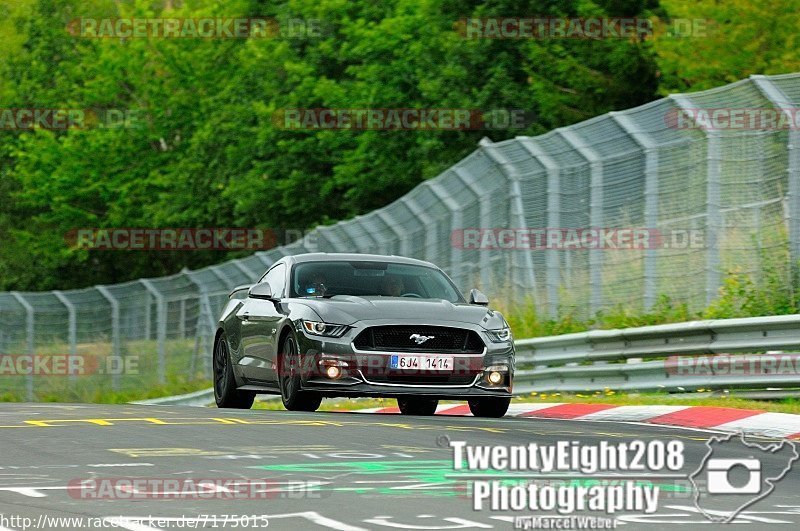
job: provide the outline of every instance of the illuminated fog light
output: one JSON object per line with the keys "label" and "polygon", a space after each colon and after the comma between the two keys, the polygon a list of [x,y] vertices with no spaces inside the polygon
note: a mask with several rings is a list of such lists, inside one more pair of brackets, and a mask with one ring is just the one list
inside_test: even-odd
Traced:
{"label": "illuminated fog light", "polygon": [[339,367],[335,366],[329,366],[326,370],[326,375],[331,379],[338,379],[341,374],[341,370]]}
{"label": "illuminated fog light", "polygon": [[487,379],[489,383],[493,385],[497,385],[501,383],[503,379],[503,375],[499,372],[495,371],[493,371],[488,374]]}

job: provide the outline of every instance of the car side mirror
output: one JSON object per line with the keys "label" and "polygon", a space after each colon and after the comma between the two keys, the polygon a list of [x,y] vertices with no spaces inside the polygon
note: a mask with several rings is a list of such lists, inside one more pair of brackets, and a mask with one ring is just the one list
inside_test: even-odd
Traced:
{"label": "car side mirror", "polygon": [[246,294],[245,293],[253,286],[250,284],[241,285],[236,287],[231,291],[229,295],[229,299],[233,299],[235,298],[240,299],[245,298]]}
{"label": "car side mirror", "polygon": [[489,302],[487,296],[478,289],[471,289],[470,294],[469,303],[472,304],[488,306]]}
{"label": "car side mirror", "polygon": [[250,298],[268,300],[274,300],[272,292],[271,287],[268,283],[264,282],[256,285],[249,289],[248,295]]}

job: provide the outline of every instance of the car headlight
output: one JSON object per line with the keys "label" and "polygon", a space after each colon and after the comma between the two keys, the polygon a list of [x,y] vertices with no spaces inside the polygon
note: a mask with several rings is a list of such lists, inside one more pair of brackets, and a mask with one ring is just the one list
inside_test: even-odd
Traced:
{"label": "car headlight", "polygon": [[306,333],[313,335],[339,338],[350,328],[346,325],[333,324],[321,322],[309,321],[305,320],[301,323]]}
{"label": "car headlight", "polygon": [[492,342],[499,343],[507,342],[513,340],[511,331],[509,327],[505,327],[497,330],[487,330],[486,332]]}

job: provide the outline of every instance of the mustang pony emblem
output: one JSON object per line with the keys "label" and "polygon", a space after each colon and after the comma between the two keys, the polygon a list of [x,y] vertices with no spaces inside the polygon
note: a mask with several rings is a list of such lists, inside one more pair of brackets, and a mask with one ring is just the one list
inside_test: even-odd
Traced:
{"label": "mustang pony emblem", "polygon": [[434,336],[426,336],[418,334],[413,334],[408,338],[412,340],[417,344],[420,345],[429,340],[434,338]]}

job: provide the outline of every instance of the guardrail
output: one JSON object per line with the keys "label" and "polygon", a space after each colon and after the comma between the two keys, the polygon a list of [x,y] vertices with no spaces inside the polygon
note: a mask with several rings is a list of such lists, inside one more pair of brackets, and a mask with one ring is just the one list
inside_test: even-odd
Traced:
{"label": "guardrail", "polygon": [[[756,398],[772,398],[797,396],[800,388],[800,353],[784,353],[783,350],[800,350],[800,315],[697,321],[623,329],[604,330],[519,340],[515,341],[517,369],[515,373],[514,394],[537,392],[592,392],[610,389],[616,391],[661,391],[678,393],[695,391],[742,390],[741,395]],[[213,402],[213,389],[183,395],[135,402],[137,404],[205,406]]]}
{"label": "guardrail", "polygon": [[187,394],[170,396],[131,402],[132,404],[143,405],[174,405],[200,407],[204,407],[214,403],[214,392],[213,388],[203,390]]}
{"label": "guardrail", "polygon": [[[203,390],[187,394],[170,396],[131,402],[132,404],[143,405],[159,405],[180,406],[203,407],[214,405],[215,400],[213,388]],[[263,402],[273,400],[278,400],[280,397],[276,395],[258,395],[257,400]]]}
{"label": "guardrail", "polygon": [[615,330],[601,330],[516,341],[517,369],[515,376],[515,393],[540,392],[591,392],[609,389],[617,391],[659,391],[676,392],[729,389],[764,390],[800,388],[800,354],[784,354],[783,350],[800,350],[800,315],[698,321]]}

